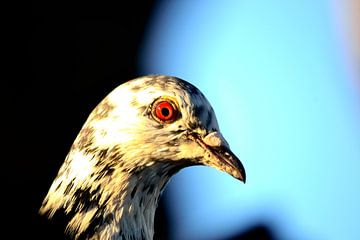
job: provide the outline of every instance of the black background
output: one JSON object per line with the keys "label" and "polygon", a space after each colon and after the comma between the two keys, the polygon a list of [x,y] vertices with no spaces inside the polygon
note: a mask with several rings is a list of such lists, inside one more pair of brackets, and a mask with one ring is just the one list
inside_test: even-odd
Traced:
{"label": "black background", "polygon": [[[1,196],[5,223],[3,230],[11,234],[9,239],[27,238],[32,239],[64,239],[65,220],[60,218],[50,221],[38,214],[38,209],[67,153],[72,143],[90,112],[104,96],[121,83],[138,76],[138,50],[143,38],[153,11],[159,6],[159,2],[149,1],[77,2],[30,1],[13,3],[11,7],[3,9],[7,12],[3,30],[4,49],[3,94],[3,106],[2,110],[4,147],[2,151],[2,174],[5,178]],[[162,198],[156,216],[155,239],[167,239],[171,230],[171,219],[167,216],[166,201]],[[228,239],[274,239],[273,235],[266,225],[260,223],[250,230]]]}

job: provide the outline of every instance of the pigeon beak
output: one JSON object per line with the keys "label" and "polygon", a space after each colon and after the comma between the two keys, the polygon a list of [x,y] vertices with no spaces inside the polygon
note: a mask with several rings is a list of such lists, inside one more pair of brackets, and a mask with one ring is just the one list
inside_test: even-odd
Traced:
{"label": "pigeon beak", "polygon": [[241,162],[237,157],[230,149],[228,144],[221,134],[217,132],[213,132],[202,138],[196,134],[192,134],[191,138],[196,142],[206,151],[206,155],[204,158],[203,164],[208,166],[213,167],[221,171],[223,171],[229,174],[235,178],[245,183],[246,181],[246,176],[245,169]]}

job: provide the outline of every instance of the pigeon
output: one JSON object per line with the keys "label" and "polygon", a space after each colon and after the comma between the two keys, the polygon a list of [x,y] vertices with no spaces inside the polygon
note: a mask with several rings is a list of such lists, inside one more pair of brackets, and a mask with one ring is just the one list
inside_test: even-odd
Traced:
{"label": "pigeon", "polygon": [[160,75],[150,75],[137,78],[120,85],[107,95],[93,110],[84,124],[71,147],[40,208],[39,213],[51,219],[59,210],[69,218],[65,231],[72,239],[144,239],[149,240],[154,238],[154,216],[162,191],[172,176],[185,167],[200,165],[209,166],[224,172],[245,183],[246,177],[245,170],[241,162],[232,151],[220,131],[214,111],[206,97],[194,86],[188,82],[176,77]]}

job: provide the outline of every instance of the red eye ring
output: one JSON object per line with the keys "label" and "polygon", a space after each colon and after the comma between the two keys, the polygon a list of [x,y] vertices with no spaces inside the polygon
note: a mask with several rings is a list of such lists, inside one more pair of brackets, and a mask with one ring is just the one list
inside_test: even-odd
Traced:
{"label": "red eye ring", "polygon": [[170,102],[166,100],[162,100],[162,101],[157,102],[154,107],[153,113],[158,120],[165,122],[170,122],[174,120],[175,120],[177,112],[173,104]]}

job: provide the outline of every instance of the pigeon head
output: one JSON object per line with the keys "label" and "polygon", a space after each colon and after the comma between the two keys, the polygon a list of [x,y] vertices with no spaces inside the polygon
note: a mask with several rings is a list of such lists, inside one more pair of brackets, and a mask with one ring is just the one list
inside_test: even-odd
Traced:
{"label": "pigeon head", "polygon": [[74,142],[39,211],[52,217],[57,210],[63,209],[70,219],[66,230],[77,238],[81,236],[90,238],[95,237],[114,239],[152,239],[154,214],[161,192],[171,176],[183,168],[195,165],[207,165],[223,171],[245,183],[245,170],[238,158],[231,151],[228,144],[220,132],[214,111],[205,96],[195,87],[189,83],[178,78],[166,76],[146,76],[129,81],[119,86],[103,99],[90,115]]}

